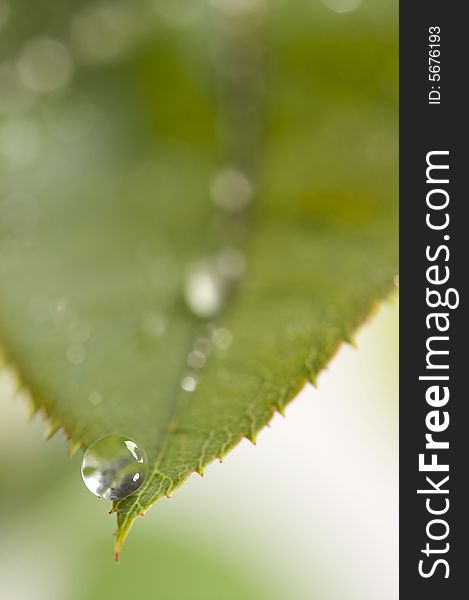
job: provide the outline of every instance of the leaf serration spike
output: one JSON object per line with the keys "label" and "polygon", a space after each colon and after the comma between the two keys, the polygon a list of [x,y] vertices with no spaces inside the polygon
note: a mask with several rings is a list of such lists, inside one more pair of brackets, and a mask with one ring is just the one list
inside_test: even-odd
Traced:
{"label": "leaf serration spike", "polygon": [[60,429],[61,427],[60,423],[56,422],[51,422],[45,434],[45,438],[47,441],[51,439]]}
{"label": "leaf serration spike", "polygon": [[284,406],[278,402],[275,407],[276,411],[283,417],[285,417],[285,406]]}
{"label": "leaf serration spike", "polygon": [[81,445],[80,443],[75,441],[72,439],[71,439],[69,448],[68,452],[71,457],[75,455],[78,450],[80,449]]}

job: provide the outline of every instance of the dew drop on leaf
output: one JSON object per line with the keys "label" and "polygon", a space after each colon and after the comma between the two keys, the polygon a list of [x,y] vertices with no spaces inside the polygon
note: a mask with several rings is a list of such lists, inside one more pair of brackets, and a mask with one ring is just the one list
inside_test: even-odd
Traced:
{"label": "dew drop on leaf", "polygon": [[93,443],[85,452],[82,463],[81,470],[83,480],[87,488],[97,496],[109,500],[119,500],[135,492],[144,481],[147,470],[147,459],[145,451],[138,444],[124,436],[114,434],[102,438]]}

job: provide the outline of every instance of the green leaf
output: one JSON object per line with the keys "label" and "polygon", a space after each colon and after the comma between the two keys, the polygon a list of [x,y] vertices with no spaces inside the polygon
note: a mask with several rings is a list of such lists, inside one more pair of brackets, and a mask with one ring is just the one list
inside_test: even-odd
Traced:
{"label": "green leaf", "polygon": [[[393,11],[377,25],[374,13],[343,17],[300,3],[294,8],[274,3],[268,12],[220,14],[214,9],[196,11],[187,19],[157,15],[137,28],[115,56],[73,53],[75,69],[69,88],[37,96],[31,108],[3,118],[0,135],[4,189],[0,205],[0,340],[9,361],[31,393],[35,407],[43,409],[51,421],[51,433],[62,427],[81,448],[112,432],[126,434],[146,448],[151,472],[137,492],[114,505],[118,524],[115,549],[118,553],[133,521],[163,495],[170,495],[190,474],[230,451],[244,436],[254,442],[257,433],[309,381],[313,382],[344,339],[348,342],[376,303],[390,292],[396,268],[396,31]],[[207,319],[194,314],[194,298],[186,283],[202,264],[208,264],[221,310]],[[251,186],[254,198],[250,206],[243,207]],[[71,28],[59,19],[58,34]]]}

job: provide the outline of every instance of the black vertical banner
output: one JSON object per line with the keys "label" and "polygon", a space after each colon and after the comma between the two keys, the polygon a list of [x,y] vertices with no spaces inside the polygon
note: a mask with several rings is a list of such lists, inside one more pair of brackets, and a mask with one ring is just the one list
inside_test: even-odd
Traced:
{"label": "black vertical banner", "polygon": [[469,575],[469,484],[469,398],[464,382],[469,370],[468,350],[469,338],[466,310],[467,269],[469,234],[467,218],[469,198],[463,182],[468,173],[466,143],[468,124],[465,110],[467,82],[468,37],[464,3],[427,0],[423,2],[401,2],[400,9],[400,292],[401,299],[400,406],[400,599],[459,599],[467,596],[467,579]]}

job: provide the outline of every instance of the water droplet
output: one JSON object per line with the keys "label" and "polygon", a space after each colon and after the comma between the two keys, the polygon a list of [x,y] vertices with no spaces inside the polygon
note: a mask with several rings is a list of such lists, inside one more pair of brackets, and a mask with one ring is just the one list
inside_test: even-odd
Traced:
{"label": "water droplet", "polygon": [[232,334],[228,329],[224,328],[218,328],[213,332],[212,337],[213,342],[216,347],[222,350],[226,349],[232,344],[233,338]]}
{"label": "water droplet", "polygon": [[66,356],[68,361],[74,365],[78,365],[82,363],[86,358],[86,350],[82,345],[78,344],[71,344],[66,351]]}
{"label": "water droplet", "polygon": [[236,213],[245,209],[252,200],[253,192],[251,184],[249,180],[241,171],[232,166],[228,166],[221,169],[215,177],[210,187],[210,191],[213,202],[219,208],[231,213]]}
{"label": "water droplet", "polygon": [[393,282],[394,280],[394,283],[395,287],[399,288],[399,275],[395,275]]}
{"label": "water droplet", "polygon": [[181,386],[184,391],[189,392],[194,392],[197,387],[197,381],[193,376],[187,375],[182,379]]}
{"label": "water droplet", "polygon": [[223,279],[219,275],[214,267],[209,264],[202,263],[195,265],[187,277],[184,292],[185,298],[189,307],[195,315],[203,318],[207,318],[213,316],[218,313],[223,303],[225,292]]}
{"label": "water droplet", "polygon": [[102,394],[97,391],[94,391],[90,393],[89,397],[89,401],[91,405],[97,406],[101,404],[103,400],[102,395]]}
{"label": "water droplet", "polygon": [[159,315],[154,313],[150,313],[145,316],[142,322],[141,327],[142,332],[149,337],[155,339],[159,338],[164,335],[166,329],[166,325],[164,319]]}
{"label": "water droplet", "polygon": [[28,42],[21,52],[17,62],[17,66],[18,76],[21,82],[30,90],[41,93],[48,92],[58,89],[64,86],[70,78],[72,70],[72,61],[69,53],[66,47],[58,41],[47,37],[38,37]]}
{"label": "water droplet", "polygon": [[193,351],[188,355],[187,360],[187,365],[191,368],[196,369],[200,369],[205,365],[206,359],[205,355],[199,351]]}
{"label": "water droplet", "polygon": [[135,492],[144,481],[147,470],[147,460],[145,451],[133,441],[123,436],[114,434],[99,439],[87,449],[84,455],[81,468],[82,478],[87,488],[97,496],[109,500],[119,500]]}

